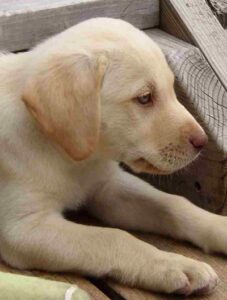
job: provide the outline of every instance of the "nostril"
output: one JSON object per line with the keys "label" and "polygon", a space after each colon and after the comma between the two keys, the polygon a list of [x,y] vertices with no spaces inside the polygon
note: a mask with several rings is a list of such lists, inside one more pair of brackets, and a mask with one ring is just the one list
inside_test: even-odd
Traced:
{"label": "nostril", "polygon": [[195,149],[200,150],[205,146],[208,140],[207,136],[204,134],[205,135],[191,137],[190,139],[190,143],[192,144]]}

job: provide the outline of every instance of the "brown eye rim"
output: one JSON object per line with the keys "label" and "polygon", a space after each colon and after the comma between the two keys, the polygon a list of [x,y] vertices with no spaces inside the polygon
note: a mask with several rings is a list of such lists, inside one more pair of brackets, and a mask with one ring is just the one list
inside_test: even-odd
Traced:
{"label": "brown eye rim", "polygon": [[146,94],[139,96],[136,98],[137,102],[142,105],[147,105],[152,103],[153,101],[151,93],[146,93]]}

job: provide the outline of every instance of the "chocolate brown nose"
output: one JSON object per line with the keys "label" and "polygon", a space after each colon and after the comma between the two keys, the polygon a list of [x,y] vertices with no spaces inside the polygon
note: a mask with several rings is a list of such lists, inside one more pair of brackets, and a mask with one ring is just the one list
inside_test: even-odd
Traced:
{"label": "chocolate brown nose", "polygon": [[203,134],[193,136],[190,138],[190,142],[196,150],[200,150],[207,144],[208,140],[208,138],[206,134],[205,133]]}

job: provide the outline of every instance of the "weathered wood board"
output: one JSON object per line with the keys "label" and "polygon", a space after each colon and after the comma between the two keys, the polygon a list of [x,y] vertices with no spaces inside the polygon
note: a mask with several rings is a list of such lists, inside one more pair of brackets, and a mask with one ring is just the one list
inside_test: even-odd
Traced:
{"label": "weathered wood board", "polygon": [[212,9],[214,13],[217,17],[221,23],[224,28],[227,28],[227,0],[208,0],[208,2]]}
{"label": "weathered wood board", "polygon": [[166,31],[178,37],[194,43],[201,51],[216,74],[225,89],[227,89],[227,41],[225,31],[213,13],[206,0],[161,0],[161,27]]}
{"label": "weathered wood board", "polygon": [[154,27],[158,25],[159,21],[159,0],[63,0],[54,0],[50,1],[34,0],[0,0],[0,50],[16,51],[30,48],[42,40],[84,20],[95,17],[110,17],[123,19],[142,29]]}
{"label": "weathered wood board", "polygon": [[227,102],[227,93],[214,72],[199,49],[192,45],[182,41],[160,30],[146,30],[148,35],[156,41],[163,50],[171,67],[175,74],[176,78],[176,88],[179,99],[204,127],[209,136],[209,143],[206,149],[200,158],[185,171],[170,177],[161,176],[154,180],[155,177],[145,176],[145,178],[160,188],[172,193],[182,194],[198,205],[206,209],[221,213],[227,199],[227,176],[226,172],[227,162],[227,125],[227,105],[224,104]]}

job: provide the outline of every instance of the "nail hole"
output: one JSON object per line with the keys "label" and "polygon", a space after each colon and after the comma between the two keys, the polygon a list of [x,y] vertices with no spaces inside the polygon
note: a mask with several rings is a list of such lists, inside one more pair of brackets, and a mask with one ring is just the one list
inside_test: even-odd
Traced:
{"label": "nail hole", "polygon": [[196,190],[199,192],[201,191],[201,187],[200,183],[196,181],[194,184]]}

